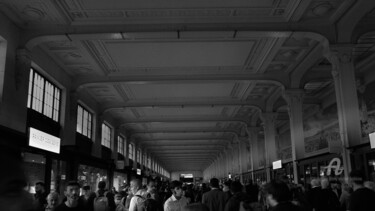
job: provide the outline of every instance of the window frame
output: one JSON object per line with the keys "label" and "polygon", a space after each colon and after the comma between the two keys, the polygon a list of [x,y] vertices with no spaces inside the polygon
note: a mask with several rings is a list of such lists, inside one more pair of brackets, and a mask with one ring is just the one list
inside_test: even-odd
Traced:
{"label": "window frame", "polygon": [[119,153],[123,155],[125,155],[125,140],[123,136],[119,135],[118,134],[117,141],[117,153]]}
{"label": "window frame", "polygon": [[141,151],[140,149],[137,149],[136,154],[136,162],[140,164],[141,164],[141,153],[140,155]]}
{"label": "window frame", "polygon": [[[93,120],[94,116],[92,112],[89,111],[86,107],[79,103],[78,102],[77,109],[77,121],[76,132],[92,140],[93,132]],[[81,131],[82,132],[78,131],[79,121],[79,113],[80,109],[82,110],[81,123]],[[84,133],[84,128],[85,124],[84,123],[85,117],[84,113],[87,113],[87,117],[86,130],[87,135],[85,134]]]}
{"label": "window frame", "polygon": [[[28,90],[27,107],[28,108],[37,112],[49,118],[58,123],[60,122],[62,98],[62,89],[55,83],[50,80],[44,75],[42,74],[33,67],[30,67],[28,86]],[[47,99],[46,95],[48,91],[48,86],[52,92],[51,98]],[[42,80],[43,86],[39,88],[40,83],[35,81],[38,80]],[[48,101],[53,105],[48,105],[47,102]],[[48,116],[50,111],[52,116]],[[35,90],[38,86],[39,90]],[[34,103],[39,100],[41,102]],[[46,109],[50,106],[49,110]],[[56,106],[54,105],[59,104]]]}
{"label": "window frame", "polygon": [[131,143],[128,144],[129,149],[128,154],[129,159],[133,160],[134,162],[134,145]]}
{"label": "window frame", "polygon": [[[107,148],[111,149],[112,143],[111,137],[112,135],[112,129],[110,125],[108,123],[104,122],[102,123],[101,138],[101,146],[107,147]],[[108,128],[109,135],[106,135],[110,137],[109,138],[109,140],[105,139],[108,138],[108,137],[104,137],[103,132],[107,132],[104,130],[107,129],[102,127],[104,126]],[[109,143],[109,146],[108,146],[105,144]]]}

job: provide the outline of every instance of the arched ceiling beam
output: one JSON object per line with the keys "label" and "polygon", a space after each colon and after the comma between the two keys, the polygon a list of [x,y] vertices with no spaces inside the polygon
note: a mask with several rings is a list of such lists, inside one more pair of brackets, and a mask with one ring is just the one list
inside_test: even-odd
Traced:
{"label": "arched ceiling beam", "polygon": [[239,106],[253,108],[261,111],[265,104],[262,100],[253,101],[229,100],[222,100],[218,101],[216,100],[194,101],[177,102],[169,101],[157,101],[153,100],[153,101],[144,102],[140,102],[114,103],[108,104],[102,108],[103,113],[113,111],[126,109],[139,108],[155,108],[162,107],[160,108],[169,107],[174,107],[172,108],[178,107],[182,108],[183,107],[216,107],[220,106],[222,107],[227,106],[225,107],[232,106]]}
{"label": "arched ceiling beam", "polygon": [[274,84],[281,87],[286,87],[290,84],[290,80],[288,75],[282,73],[270,74],[254,74],[242,73],[240,74],[216,74],[204,75],[200,74],[194,75],[162,75],[164,76],[156,75],[150,75],[146,77],[142,76],[105,76],[107,77],[99,76],[92,76],[78,77],[74,78],[72,89],[78,91],[82,88],[88,86],[93,86],[103,84],[157,84],[180,83],[191,82],[214,81],[220,82],[231,81],[254,81]]}
{"label": "arched ceiling beam", "polygon": [[173,146],[167,145],[163,145],[165,146],[147,146],[147,150],[153,151],[154,149],[161,150],[165,149],[166,150],[183,149],[189,150],[192,149],[204,149],[208,151],[212,149],[224,149],[225,147],[225,145],[171,145]]}
{"label": "arched ceiling beam", "polygon": [[249,123],[247,121],[239,118],[232,118],[220,117],[216,117],[214,118],[167,118],[169,119],[163,118],[152,118],[132,119],[128,119],[127,121],[120,123],[120,127],[129,125],[130,124],[155,123],[166,123],[193,122],[191,123],[198,122],[238,122],[244,124],[245,126]]}
{"label": "arched ceiling beam", "polygon": [[368,1],[365,0],[361,1],[355,1],[355,3],[345,14],[338,22],[337,25],[337,43],[355,43],[357,37],[353,36],[353,34],[355,34],[354,30],[360,20],[372,10],[374,9],[375,5],[375,1],[372,0]]}
{"label": "arched ceiling beam", "polygon": [[[295,34],[304,36],[306,33],[319,35],[321,37],[325,37],[329,40],[333,41],[335,39],[336,31],[330,22],[320,22],[318,27],[316,27],[316,23],[280,23],[249,23],[245,21],[244,23],[236,23],[232,22],[227,24],[223,23],[213,24],[201,24],[193,23],[194,24],[183,23],[170,25],[166,24],[158,24],[128,25],[123,24],[119,25],[100,25],[100,27],[93,27],[92,25],[84,26],[86,25],[74,26],[75,25],[63,26],[58,25],[52,26],[50,25],[45,29],[40,28],[36,29],[24,30],[20,39],[20,44],[26,46],[27,50],[31,50],[36,46],[40,44],[51,40],[58,41],[70,41],[93,40],[134,40],[134,37],[131,37],[132,32],[135,32],[139,34],[151,32],[163,32],[169,34],[163,39],[173,39],[177,40],[181,39],[178,33],[190,32],[194,31],[196,33],[211,31],[223,31],[223,27],[227,31],[232,31],[235,39],[236,32],[248,33],[249,38],[258,37],[271,37],[276,38],[289,37],[292,32]],[[228,37],[223,37],[220,39],[224,39]],[[127,38],[130,34],[130,39]],[[50,35],[52,31],[54,34]]]}
{"label": "arched ceiling beam", "polygon": [[205,137],[201,137],[203,138],[197,137],[195,138],[173,138],[167,139],[169,138],[161,139],[144,139],[138,142],[143,143],[143,142],[148,143],[154,143],[152,142],[159,143],[157,142],[164,143],[162,142],[168,143],[185,142],[199,142],[203,141],[214,142],[219,142],[232,140],[229,138],[225,139],[225,138]]}
{"label": "arched ceiling beam", "polygon": [[183,141],[175,142],[177,141],[161,142],[142,142],[143,144],[143,146],[156,146],[169,145],[167,146],[182,145],[180,144],[188,146],[191,145],[198,145],[202,146],[211,145],[223,145],[223,146],[227,144],[227,141],[216,141],[203,140],[199,141]]}
{"label": "arched ceiling beam", "polygon": [[211,129],[200,129],[182,130],[162,130],[164,131],[156,130],[137,131],[133,131],[131,134],[131,138],[137,136],[137,135],[152,134],[180,134],[199,133],[226,133],[230,134],[234,136],[238,136],[239,135],[239,131],[234,130],[230,130],[226,129],[227,130],[217,129],[213,129],[209,128]]}

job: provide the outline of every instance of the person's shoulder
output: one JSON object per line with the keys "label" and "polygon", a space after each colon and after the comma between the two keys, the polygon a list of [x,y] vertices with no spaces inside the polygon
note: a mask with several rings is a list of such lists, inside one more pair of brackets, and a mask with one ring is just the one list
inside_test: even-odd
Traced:
{"label": "person's shoulder", "polygon": [[169,202],[172,201],[172,196],[168,198],[165,202],[165,204],[167,203],[171,203]]}
{"label": "person's shoulder", "polygon": [[67,207],[65,204],[66,203],[62,203],[58,205],[55,209],[55,211],[65,211]]}

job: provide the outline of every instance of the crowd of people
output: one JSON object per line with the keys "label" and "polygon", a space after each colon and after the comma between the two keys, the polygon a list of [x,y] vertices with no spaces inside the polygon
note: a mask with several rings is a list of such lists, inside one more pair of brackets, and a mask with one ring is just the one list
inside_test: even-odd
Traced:
{"label": "crowd of people", "polygon": [[36,183],[35,206],[36,211],[144,211],[257,211],[347,211],[375,211],[375,191],[373,182],[364,181],[361,172],[353,171],[350,175],[350,185],[341,183],[335,179],[331,181],[326,177],[312,179],[308,189],[291,183],[286,176],[262,185],[249,183],[245,187],[238,181],[229,180],[221,184],[219,180],[215,178],[211,179],[208,186],[204,184],[197,186],[176,181],[159,184],[155,181],[150,181],[144,187],[139,179],[135,179],[130,182],[130,186],[125,186],[118,191],[114,188],[107,189],[104,181],[99,182],[97,191],[92,192],[89,185],[81,187],[78,182],[69,182],[66,187],[64,199],[59,203],[60,196],[55,192],[45,194],[43,183]]}
{"label": "crowd of people", "polygon": [[0,211],[11,211],[129,211],[139,211],[143,210],[166,211],[285,211],[303,210],[308,211],[375,211],[375,191],[373,182],[365,181],[361,171],[351,171],[348,184],[342,184],[338,181],[323,177],[310,180],[311,186],[307,188],[291,183],[286,177],[264,184],[248,184],[244,186],[238,181],[227,181],[221,184],[217,178],[211,178],[208,187],[205,183],[198,186],[190,184],[183,184],[179,181],[173,181],[169,183],[158,183],[152,180],[144,187],[139,179],[132,180],[129,185],[117,191],[113,188],[107,188],[107,184],[103,181],[98,183],[98,190],[92,191],[89,185],[81,187],[80,183],[73,181],[67,183],[62,196],[55,192],[47,193],[43,183],[37,183],[35,187],[36,192],[33,197],[24,189],[27,181],[22,166],[22,159],[19,153],[10,149],[0,149],[0,165],[8,171],[0,174]]}

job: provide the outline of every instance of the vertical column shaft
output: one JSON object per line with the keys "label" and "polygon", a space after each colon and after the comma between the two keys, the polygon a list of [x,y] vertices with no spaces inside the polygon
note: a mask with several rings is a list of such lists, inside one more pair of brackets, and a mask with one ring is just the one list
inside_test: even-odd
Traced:
{"label": "vertical column shaft", "polygon": [[276,156],[277,156],[275,137],[276,132],[275,129],[276,113],[262,113],[261,115],[261,119],[262,119],[264,123],[265,143],[265,147],[266,161],[265,165],[267,176],[267,181],[271,181],[271,170],[272,162],[276,160]]}
{"label": "vertical column shaft", "polygon": [[297,160],[303,158],[305,151],[304,139],[303,118],[303,97],[304,91],[299,89],[293,90],[286,90],[284,93],[284,97],[288,104],[288,109],[290,121],[291,143],[292,149],[293,169],[294,181],[297,185],[298,181],[298,171]]}
{"label": "vertical column shaft", "polygon": [[332,47],[333,51],[327,56],[332,64],[332,73],[334,81],[337,104],[340,135],[342,143],[342,154],[344,166],[344,170],[345,178],[348,178],[349,171],[351,171],[350,153],[347,149],[347,147],[360,144],[362,139],[361,134],[359,108],[356,85],[355,78],[355,73],[352,57],[352,46],[336,46]]}

